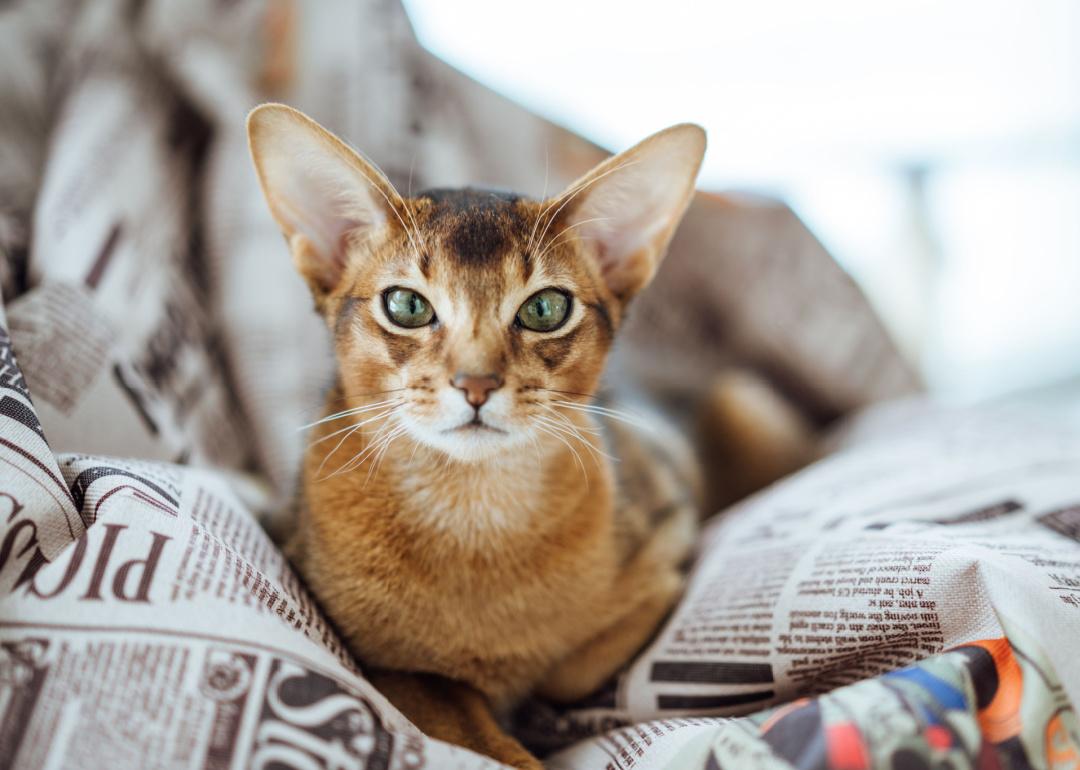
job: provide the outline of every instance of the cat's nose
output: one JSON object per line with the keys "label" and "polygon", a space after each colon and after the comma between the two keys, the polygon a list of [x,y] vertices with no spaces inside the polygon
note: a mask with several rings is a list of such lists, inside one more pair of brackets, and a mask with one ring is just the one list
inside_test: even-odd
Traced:
{"label": "cat's nose", "polygon": [[502,378],[496,374],[485,374],[481,375],[457,373],[451,381],[452,386],[463,391],[468,402],[472,406],[478,408],[486,402],[490,392],[502,386],[503,382]]}

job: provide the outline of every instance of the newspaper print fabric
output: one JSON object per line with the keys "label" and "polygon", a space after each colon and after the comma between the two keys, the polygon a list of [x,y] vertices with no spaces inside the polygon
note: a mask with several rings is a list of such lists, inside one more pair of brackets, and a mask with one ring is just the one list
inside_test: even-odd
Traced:
{"label": "newspaper print fabric", "polygon": [[[50,767],[483,768],[494,762],[419,734],[367,682],[262,525],[287,526],[304,424],[332,373],[326,339],[255,187],[243,139],[243,116],[253,104],[272,97],[298,105],[364,149],[402,189],[484,182],[533,194],[556,190],[604,156],[601,150],[467,80],[419,48],[395,1],[17,0],[0,6],[0,544],[0,769]],[[938,413],[925,410],[864,416],[826,460],[712,522],[706,532],[686,596],[649,648],[604,690],[570,710],[526,702],[514,717],[518,734],[559,768],[906,767],[1076,767],[1080,625],[1080,436],[1073,423],[1019,413]],[[699,194],[656,283],[636,308],[617,365],[670,402],[691,404],[709,371],[734,362],[766,369],[810,419],[826,420],[913,389],[915,380],[857,290],[788,210],[766,202]]]}
{"label": "newspaper print fabric", "polygon": [[[1080,459],[1080,428],[1021,411],[927,414],[921,430],[907,416],[901,437],[879,426],[824,461],[749,502],[709,528],[686,598],[651,647],[596,701],[557,715],[537,703],[523,708],[519,733],[542,748],[577,741],[548,760],[554,768],[1073,767],[1080,756],[1074,697],[1080,678],[1075,639],[1080,638],[1080,517],[1075,478]],[[486,767],[493,762],[421,736],[367,684],[256,519],[273,496],[270,486],[251,476],[157,462],[50,453],[9,346],[4,347],[4,394],[25,408],[6,407],[0,424],[6,528],[0,550],[0,654],[0,766],[219,767]],[[56,558],[45,560],[37,543],[41,529],[67,521],[72,512],[85,529]],[[694,716],[752,710],[771,703],[786,704],[739,720]]]}
{"label": "newspaper print fabric", "polygon": [[[1080,759],[1080,733],[1073,704],[1080,694],[1080,411],[1014,406],[952,411],[914,403],[879,408],[861,417],[833,455],[732,510],[709,526],[685,597],[656,639],[607,692],[577,710],[557,713],[538,703],[523,709],[518,731],[538,745],[553,749],[603,728],[609,733],[558,754],[554,767],[931,767],[1072,768]],[[754,717],[686,722],[684,715],[752,713]],[[792,728],[769,733],[781,715]]]}

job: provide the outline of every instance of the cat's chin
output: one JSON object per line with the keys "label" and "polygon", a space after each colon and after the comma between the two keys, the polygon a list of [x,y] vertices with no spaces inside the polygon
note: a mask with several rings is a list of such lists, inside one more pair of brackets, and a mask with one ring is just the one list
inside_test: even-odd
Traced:
{"label": "cat's chin", "polygon": [[453,429],[438,431],[422,431],[418,436],[416,430],[412,431],[413,439],[433,449],[440,451],[461,462],[479,462],[505,456],[506,451],[523,443],[524,438],[512,432],[489,425],[481,424],[467,424]]}

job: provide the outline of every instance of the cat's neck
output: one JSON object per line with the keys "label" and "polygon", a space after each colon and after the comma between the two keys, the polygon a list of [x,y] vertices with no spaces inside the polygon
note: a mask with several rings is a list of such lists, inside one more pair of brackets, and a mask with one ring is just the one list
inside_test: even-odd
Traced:
{"label": "cat's neck", "polygon": [[549,436],[543,436],[488,458],[469,461],[455,459],[439,451],[405,441],[395,454],[398,462],[385,480],[394,489],[401,516],[431,532],[463,542],[480,545],[506,535],[537,533],[596,498],[611,495],[611,474],[600,442],[589,434],[577,438],[567,437],[565,442]]}

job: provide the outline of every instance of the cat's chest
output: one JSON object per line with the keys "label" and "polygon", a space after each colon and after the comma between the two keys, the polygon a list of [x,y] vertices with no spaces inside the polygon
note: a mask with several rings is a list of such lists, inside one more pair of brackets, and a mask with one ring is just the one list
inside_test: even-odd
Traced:
{"label": "cat's chest", "polygon": [[504,540],[516,538],[542,527],[550,499],[562,497],[557,490],[552,490],[535,474],[509,472],[495,475],[469,474],[443,478],[418,476],[397,481],[398,518],[420,534],[438,550],[439,543],[448,547],[454,545],[496,548],[505,547]]}

